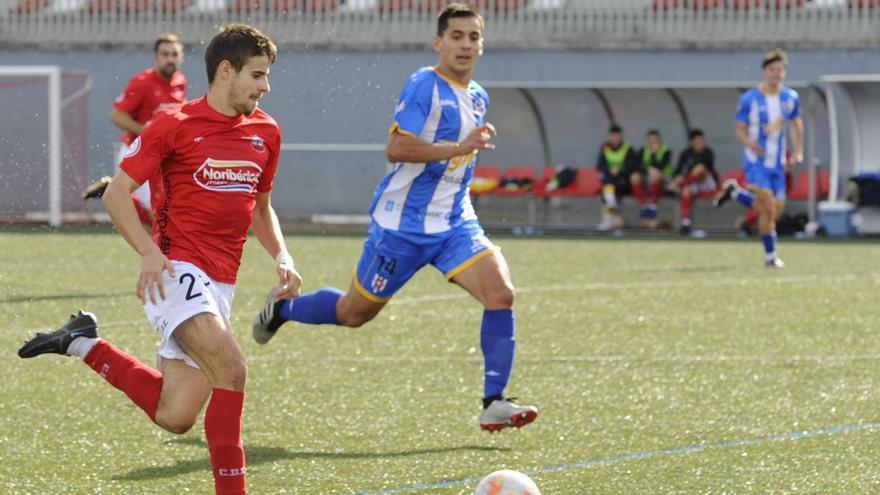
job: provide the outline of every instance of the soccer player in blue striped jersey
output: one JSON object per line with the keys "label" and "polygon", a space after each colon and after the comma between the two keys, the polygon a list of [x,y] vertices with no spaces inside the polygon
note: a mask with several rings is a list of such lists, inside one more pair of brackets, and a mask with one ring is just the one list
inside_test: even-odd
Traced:
{"label": "soccer player in blue striped jersey", "polygon": [[515,353],[514,288],[505,258],[484,233],[470,201],[469,188],[479,150],[495,148],[491,141],[497,131],[486,119],[489,103],[488,93],[471,78],[476,63],[483,51],[483,18],[474,7],[454,2],[440,12],[433,47],[439,55],[438,65],[417,70],[404,85],[387,141],[387,158],[395,165],[378,186],[370,208],[371,222],[353,282],[347,292],[327,287],[294,299],[278,300],[272,292],[252,325],[256,342],[267,343],[285,321],[358,327],[374,318],[391,298],[418,270],[429,264],[441,271],[449,281],[458,284],[484,306],[481,330],[481,344],[485,367],[483,409],[479,422],[482,429],[492,431],[527,425],[538,416],[535,406],[520,406],[504,396]]}
{"label": "soccer player in blue striped jersey", "polygon": [[[715,200],[715,205],[720,206],[732,198],[747,207],[754,205],[759,217],[759,229],[765,249],[765,265],[769,268],[783,268],[784,264],[777,254],[776,221],[784,209],[786,197],[786,172],[803,161],[803,124],[800,114],[799,98],[796,91],[783,85],[788,63],[784,50],[776,49],[765,55],[762,65],[764,82],[741,95],[736,114],[736,137],[744,145],[743,160],[746,184],[743,188],[733,179],[726,182],[720,194]],[[790,159],[786,159],[787,150],[786,129],[788,127],[794,150]]]}

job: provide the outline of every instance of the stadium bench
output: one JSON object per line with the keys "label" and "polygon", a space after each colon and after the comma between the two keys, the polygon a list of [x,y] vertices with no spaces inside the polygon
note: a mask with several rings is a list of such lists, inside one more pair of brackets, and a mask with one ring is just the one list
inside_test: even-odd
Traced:
{"label": "stadium bench", "polygon": [[500,183],[502,178],[500,169],[495,166],[476,166],[474,170],[474,181],[484,180],[485,181],[495,181],[495,187],[490,189],[483,189],[479,188],[475,189],[472,187],[470,191],[472,195],[477,196],[492,194]]}
{"label": "stadium bench", "polygon": [[532,189],[516,189],[512,190],[501,187],[492,192],[492,194],[502,196],[521,196],[534,195],[538,187],[538,182],[534,166],[509,166],[504,169],[503,178],[510,179],[527,180],[531,180]]}
{"label": "stadium bench", "polygon": [[[798,175],[794,183],[794,188],[788,196],[790,200],[807,200],[809,197],[809,170],[803,170]],[[822,200],[827,199],[830,187],[830,175],[828,170],[820,168],[816,170],[815,182],[816,180],[816,200]]]}
{"label": "stadium bench", "polygon": [[561,196],[572,197],[593,197],[598,195],[601,189],[601,183],[598,172],[593,167],[586,167],[578,168],[576,174],[575,179],[569,184],[564,187],[556,189],[552,191],[547,191],[547,186],[556,174],[556,168],[549,166],[544,168],[541,179],[536,190],[539,196],[550,197],[557,197]]}

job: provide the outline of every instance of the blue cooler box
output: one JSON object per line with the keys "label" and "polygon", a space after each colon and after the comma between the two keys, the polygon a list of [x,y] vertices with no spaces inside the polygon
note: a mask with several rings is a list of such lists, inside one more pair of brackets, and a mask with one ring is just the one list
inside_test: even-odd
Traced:
{"label": "blue cooler box", "polygon": [[855,211],[855,204],[848,202],[836,201],[834,202],[828,201],[818,203],[818,220],[821,225],[829,236],[838,237],[842,237],[854,235],[855,231],[852,225],[852,218]]}

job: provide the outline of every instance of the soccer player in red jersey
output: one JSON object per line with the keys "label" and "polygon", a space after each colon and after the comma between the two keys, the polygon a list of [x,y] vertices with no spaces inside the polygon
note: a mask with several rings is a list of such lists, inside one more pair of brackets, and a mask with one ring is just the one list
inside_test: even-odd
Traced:
{"label": "soccer player in red jersey", "polygon": [[[183,61],[183,46],[176,35],[168,33],[159,36],[154,43],[154,66],[146,69],[132,77],[122,93],[115,99],[110,117],[111,122],[124,131],[120,137],[121,144],[117,160],[117,165],[127,153],[129,147],[150,119],[160,111],[172,105],[177,105],[185,102],[186,86],[186,78],[179,69]],[[151,192],[148,181],[141,185],[132,195],[138,213],[144,223],[152,222],[151,201]],[[83,191],[84,199],[101,197],[110,181],[110,177],[103,177]]]}
{"label": "soccer player in red jersey", "polygon": [[[204,425],[217,494],[246,494],[246,467],[241,432],[246,367],[242,353],[230,330],[230,307],[243,247],[249,226],[268,253],[275,258],[282,297],[298,297],[302,281],[285,246],[269,197],[280,152],[280,131],[274,119],[256,107],[261,96],[269,91],[268,73],[278,51],[270,39],[256,29],[242,24],[229,24],[210,41],[205,55],[209,84],[207,96],[159,113],[134,141],[104,196],[104,202],[119,232],[142,257],[137,292],[150,322],[161,334],[158,371],[150,368],[98,336],[95,315],[81,311],[56,332],[36,335],[18,351],[24,359],[49,352],[80,357],[111,384],[126,393],[157,425],[177,434],[189,430],[207,401]],[[164,190],[150,237],[142,228],[128,194],[157,172],[161,174]]]}

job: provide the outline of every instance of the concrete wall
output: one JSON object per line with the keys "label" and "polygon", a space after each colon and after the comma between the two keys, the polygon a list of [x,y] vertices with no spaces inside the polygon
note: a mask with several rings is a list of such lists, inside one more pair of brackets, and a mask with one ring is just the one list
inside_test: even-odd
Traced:
{"label": "concrete wall", "polygon": [[[282,52],[270,75],[272,90],[261,105],[281,123],[286,143],[384,143],[397,96],[406,77],[417,67],[434,63],[437,57],[431,52],[292,52]],[[490,51],[481,59],[475,77],[478,81],[569,82],[682,82],[758,81],[760,73],[761,52],[747,51],[644,52]],[[373,188],[386,169],[382,152],[340,153],[289,152],[283,155],[274,201],[283,217],[293,218],[319,212],[362,213],[369,204]],[[93,78],[88,127],[90,175],[94,177],[113,172],[111,148],[119,133],[107,120],[113,98],[121,91],[130,76],[153,62],[147,48],[143,51],[0,51],[0,65],[49,64],[92,71]],[[596,96],[585,90],[538,90],[533,93],[547,127],[552,162],[591,167],[609,122]],[[490,118],[499,128],[498,150],[481,155],[483,163],[543,165],[543,159],[533,114],[517,90],[493,90]],[[618,120],[628,129],[628,138],[640,145],[644,131],[657,126],[677,151],[684,145],[685,130],[669,98],[660,91],[638,93],[617,90],[605,92]],[[737,166],[739,153],[731,127],[737,91],[691,90],[680,93],[693,125],[704,127],[723,167]],[[823,73],[880,73],[880,59],[871,51],[791,51],[789,79],[816,82]],[[190,98],[205,93],[206,81],[200,52],[189,50],[183,69],[189,78]],[[16,106],[0,126],[0,136],[8,135],[9,127],[29,120],[27,107]],[[817,131],[817,155],[821,163],[827,163],[827,136]],[[21,97],[11,88],[0,88],[2,99]],[[825,127],[824,106],[817,109],[821,125]],[[8,145],[1,142],[1,154],[8,154]]]}

